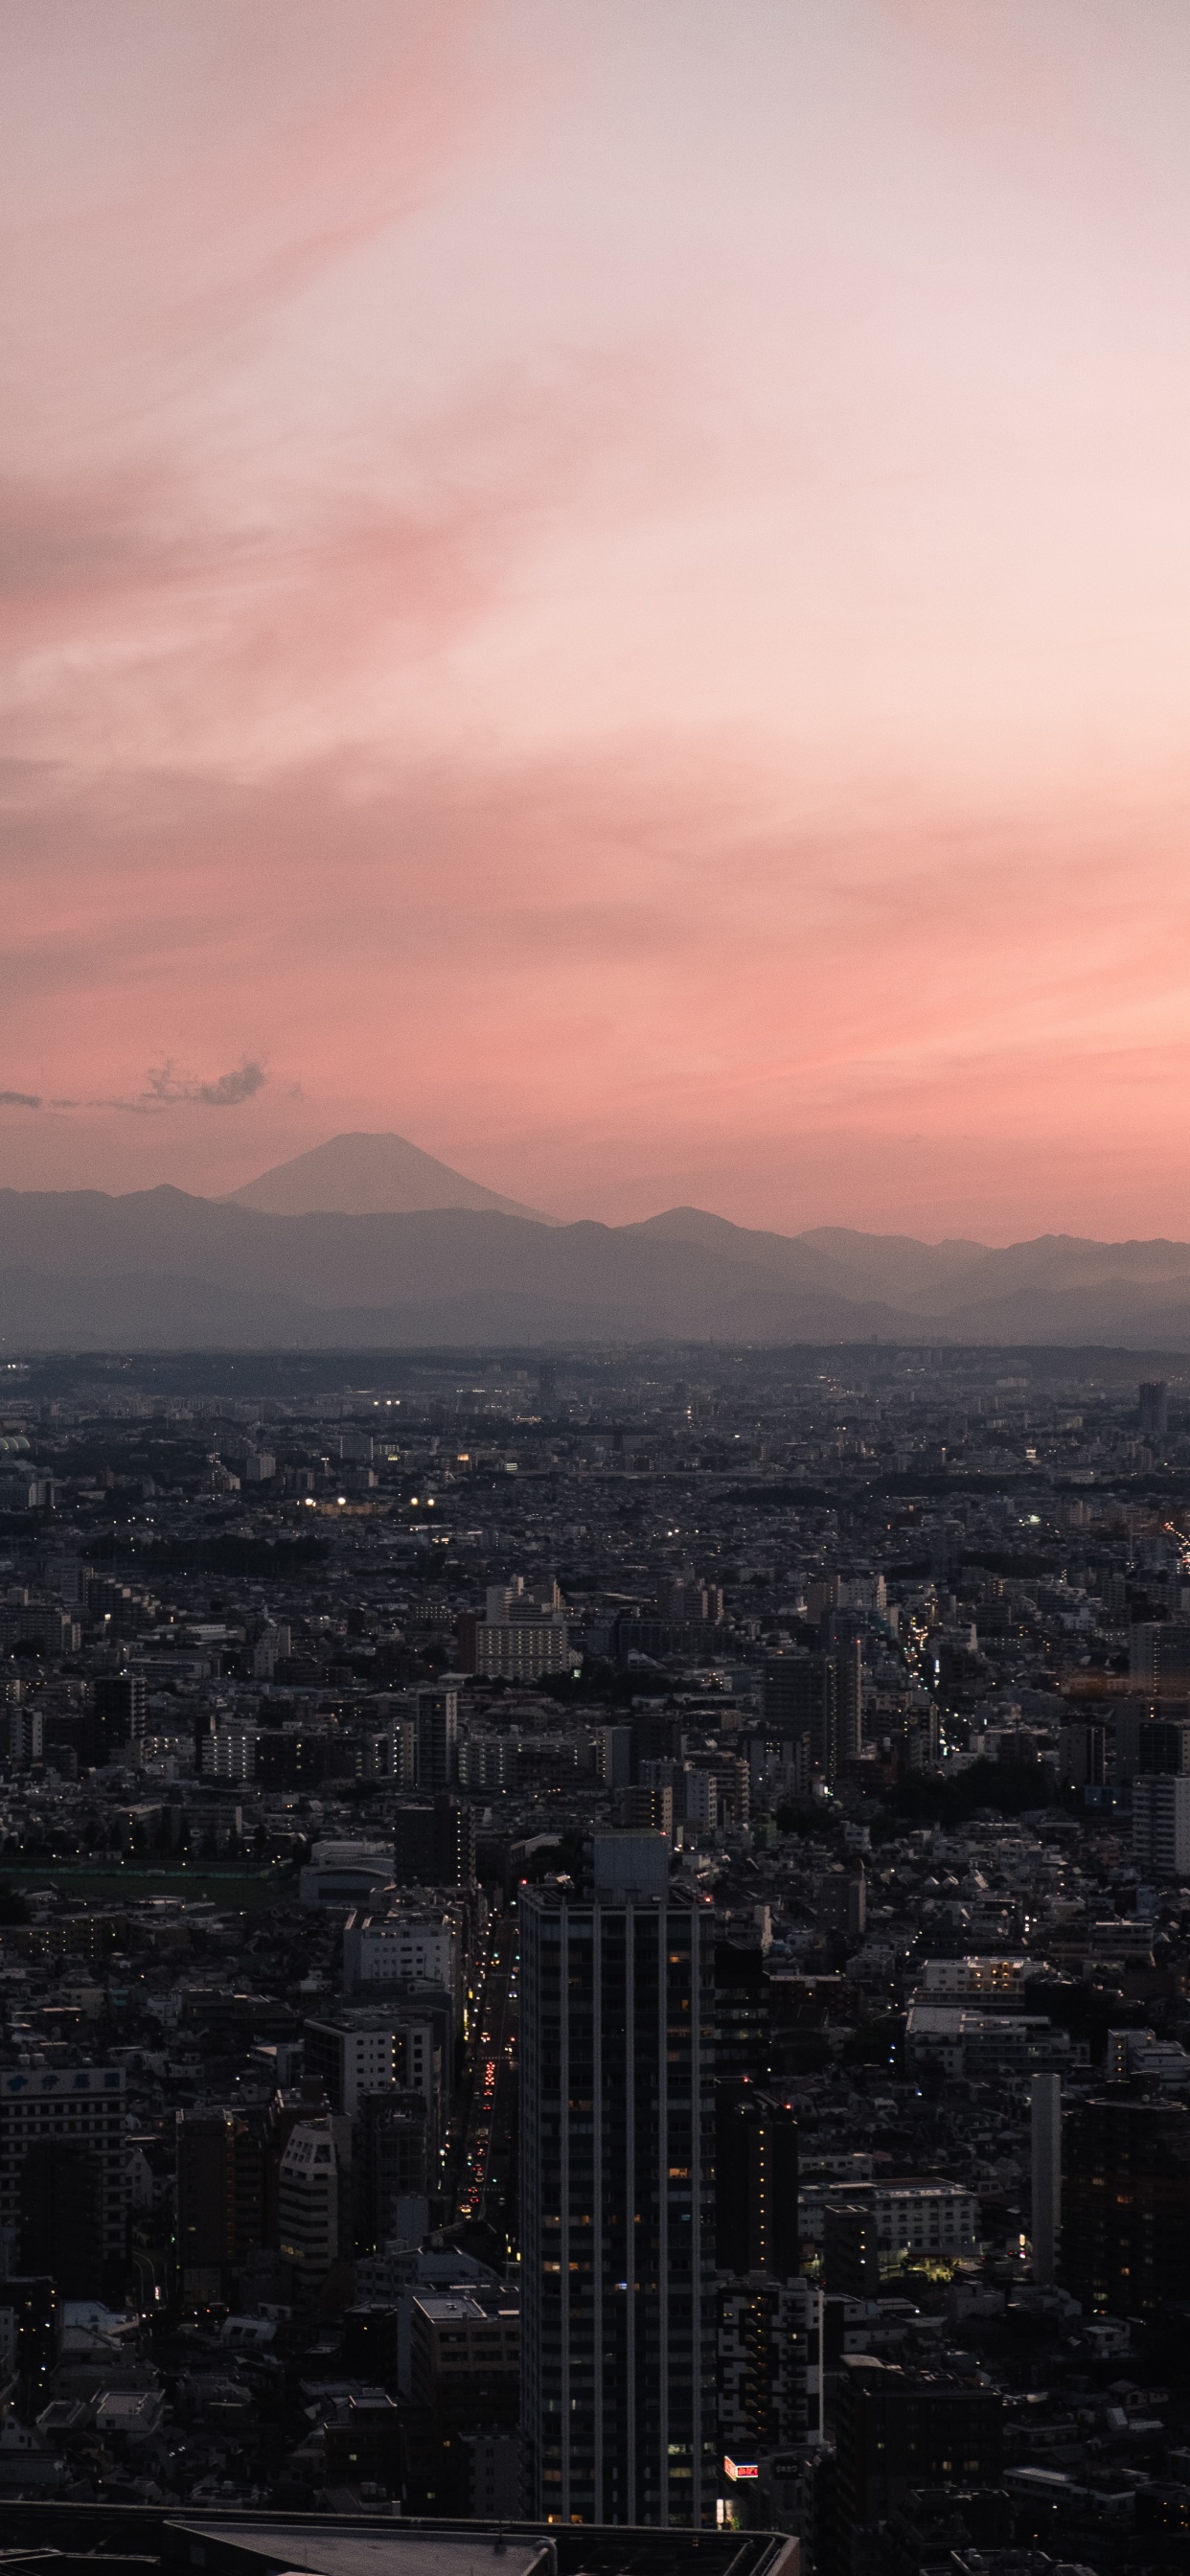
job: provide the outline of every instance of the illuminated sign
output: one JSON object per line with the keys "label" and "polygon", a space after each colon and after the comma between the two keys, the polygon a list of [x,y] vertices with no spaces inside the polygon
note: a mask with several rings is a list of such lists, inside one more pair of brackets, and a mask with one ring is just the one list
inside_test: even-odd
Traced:
{"label": "illuminated sign", "polygon": [[725,2455],[723,2465],[725,2476],[733,2483],[757,2480],[759,2475],[758,2464],[754,2462],[736,2461]]}

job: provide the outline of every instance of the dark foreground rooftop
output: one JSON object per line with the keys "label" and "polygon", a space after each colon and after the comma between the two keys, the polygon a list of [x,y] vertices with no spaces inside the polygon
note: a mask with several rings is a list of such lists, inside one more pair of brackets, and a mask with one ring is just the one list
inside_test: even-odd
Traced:
{"label": "dark foreground rooftop", "polygon": [[641,2529],[591,2526],[432,2522],[364,2515],[189,2512],[167,2507],[15,2502],[4,2506],[3,2576],[17,2576],[35,2564],[47,2576],[93,2576],[276,2576],[303,2569],[311,2576],[779,2576],[796,2576],[798,2545],[783,2534]]}

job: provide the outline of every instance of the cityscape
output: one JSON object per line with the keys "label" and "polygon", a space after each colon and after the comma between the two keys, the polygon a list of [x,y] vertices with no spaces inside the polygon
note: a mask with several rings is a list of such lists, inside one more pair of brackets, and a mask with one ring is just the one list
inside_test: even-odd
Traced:
{"label": "cityscape", "polygon": [[0,1806],[0,2364],[4,2503],[307,2515],[784,2537],[808,2571],[1074,2564],[1102,2573],[1179,2564],[1190,2514],[1190,1533],[1179,1524],[1190,1457],[1190,1377],[1139,1380],[1130,1354],[851,1348],[776,1352],[677,1347],[376,1356],[362,1384],[355,1354],[58,1358],[6,1364],[0,1474],[5,1761]]}
{"label": "cityscape", "polygon": [[3,0],[0,26],[0,2576],[1181,2576],[1190,2566],[1190,372],[1190,7],[1154,0]]}

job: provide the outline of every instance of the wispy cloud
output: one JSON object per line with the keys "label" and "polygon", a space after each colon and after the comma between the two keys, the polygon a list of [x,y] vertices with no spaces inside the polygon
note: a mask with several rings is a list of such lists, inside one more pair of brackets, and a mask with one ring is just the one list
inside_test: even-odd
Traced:
{"label": "wispy cloud", "polygon": [[152,1115],[181,1104],[219,1109],[235,1108],[252,1099],[264,1087],[267,1077],[262,1063],[247,1058],[237,1067],[207,1081],[179,1073],[171,1060],[149,1070],[144,1091],[131,1097],[93,1097],[46,1096],[14,1089],[0,1089],[0,1106],[36,1110],[47,1108],[54,1112],[103,1109],[115,1109],[140,1115]]}
{"label": "wispy cloud", "polygon": [[150,1071],[147,1089],[135,1106],[147,1108],[185,1103],[221,1109],[239,1106],[256,1095],[264,1085],[266,1078],[263,1066],[258,1062],[246,1059],[239,1067],[207,1081],[179,1076],[171,1062]]}

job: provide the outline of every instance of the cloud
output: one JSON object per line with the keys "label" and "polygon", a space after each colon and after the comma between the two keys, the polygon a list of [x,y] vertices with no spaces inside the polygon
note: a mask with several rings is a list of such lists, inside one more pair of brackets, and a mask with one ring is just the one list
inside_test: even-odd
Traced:
{"label": "cloud", "polygon": [[[145,1090],[132,1097],[104,1095],[84,1097],[54,1096],[44,1103],[41,1096],[11,1091],[0,1092],[0,1104],[38,1108],[45,1106],[57,1111],[110,1109],[141,1116],[151,1116],[175,1105],[196,1105],[221,1109],[236,1107],[253,1098],[265,1084],[267,1076],[261,1063],[246,1058],[241,1065],[208,1081],[177,1074],[172,1059],[149,1071]],[[301,1096],[298,1086],[292,1096]]]}
{"label": "cloud", "polygon": [[150,1071],[147,1090],[133,1106],[148,1108],[186,1103],[218,1108],[235,1107],[252,1098],[264,1086],[266,1075],[260,1063],[246,1059],[239,1067],[208,1082],[177,1077],[170,1062]]}

